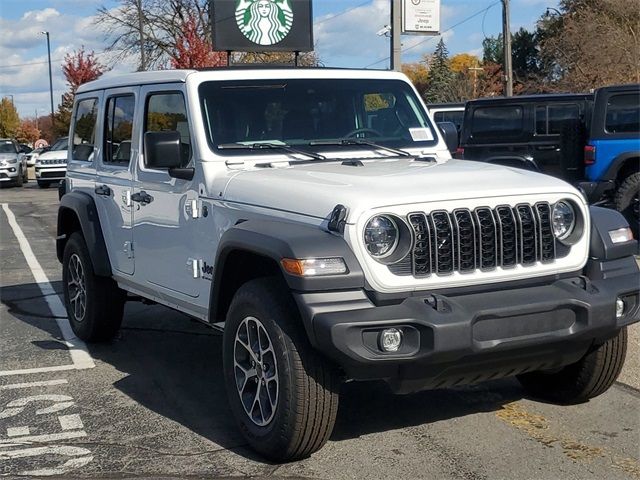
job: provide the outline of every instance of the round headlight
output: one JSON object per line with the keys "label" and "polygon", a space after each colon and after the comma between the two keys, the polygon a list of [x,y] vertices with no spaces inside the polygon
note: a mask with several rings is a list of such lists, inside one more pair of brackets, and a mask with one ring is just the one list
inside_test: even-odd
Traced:
{"label": "round headlight", "polygon": [[374,258],[383,258],[392,254],[398,243],[399,237],[399,230],[394,220],[387,216],[382,215],[373,217],[369,220],[365,227],[364,234],[364,239],[367,250]]}
{"label": "round headlight", "polygon": [[576,217],[574,209],[568,202],[560,201],[553,206],[552,219],[553,231],[556,238],[560,240],[563,240],[570,236],[574,229],[576,222]]}

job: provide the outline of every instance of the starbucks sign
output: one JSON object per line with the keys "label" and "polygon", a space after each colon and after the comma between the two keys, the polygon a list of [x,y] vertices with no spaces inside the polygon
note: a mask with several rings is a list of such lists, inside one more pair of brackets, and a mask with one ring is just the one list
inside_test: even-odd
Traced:
{"label": "starbucks sign", "polygon": [[214,47],[218,50],[245,51],[309,51],[313,49],[312,21],[312,11],[311,0],[210,0]]}

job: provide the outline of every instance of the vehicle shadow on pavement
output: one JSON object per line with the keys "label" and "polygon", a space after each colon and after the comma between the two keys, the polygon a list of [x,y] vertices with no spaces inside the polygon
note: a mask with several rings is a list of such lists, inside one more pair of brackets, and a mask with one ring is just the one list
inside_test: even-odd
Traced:
{"label": "vehicle shadow on pavement", "polygon": [[[222,335],[178,312],[160,306],[129,302],[126,307],[122,329],[112,342],[90,345],[91,355],[99,362],[103,362],[117,370],[95,381],[95,389],[105,391],[105,380],[112,381],[115,388],[135,403],[121,402],[130,405],[123,411],[116,405],[101,405],[106,415],[113,408],[119,411],[118,418],[110,418],[114,431],[125,430],[132,424],[144,424],[146,432],[161,443],[165,437],[176,439],[175,422],[201,437],[215,444],[214,448],[193,435],[179,436],[186,442],[200,442],[196,444],[184,444],[184,448],[208,450],[226,449],[254,461],[266,462],[247,446],[234,420],[227,400],[222,371]],[[506,403],[522,398],[524,393],[515,380],[500,380],[478,385],[406,395],[393,395],[383,383],[355,382],[343,385],[336,426],[331,439],[336,441],[358,437],[362,435],[430,423],[480,412],[497,411]],[[12,316],[49,332],[53,338],[60,338],[55,323],[36,284],[28,284],[2,288],[2,302],[8,306]],[[43,349],[54,348],[47,342],[31,342]],[[58,292],[61,287],[60,282],[55,282],[54,287]],[[158,421],[158,415],[172,421]],[[90,370],[83,377],[92,376]]]}

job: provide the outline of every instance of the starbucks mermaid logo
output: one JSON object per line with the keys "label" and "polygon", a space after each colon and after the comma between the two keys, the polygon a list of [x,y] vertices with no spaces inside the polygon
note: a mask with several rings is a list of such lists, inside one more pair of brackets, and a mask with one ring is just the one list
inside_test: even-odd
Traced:
{"label": "starbucks mermaid logo", "polygon": [[293,23],[293,14],[290,2],[292,0],[238,0],[235,13],[236,22],[243,35],[252,42],[261,45],[273,45],[278,43],[284,39],[290,31]]}

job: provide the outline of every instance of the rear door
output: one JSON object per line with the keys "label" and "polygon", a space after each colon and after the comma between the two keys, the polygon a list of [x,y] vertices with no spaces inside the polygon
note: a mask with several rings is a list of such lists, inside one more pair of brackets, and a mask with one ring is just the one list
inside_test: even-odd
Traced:
{"label": "rear door", "polygon": [[544,173],[573,182],[580,180],[583,176],[583,168],[582,155],[587,133],[584,120],[584,110],[581,102],[570,102],[560,103],[550,102],[535,105],[535,134],[532,142],[534,159]]}

